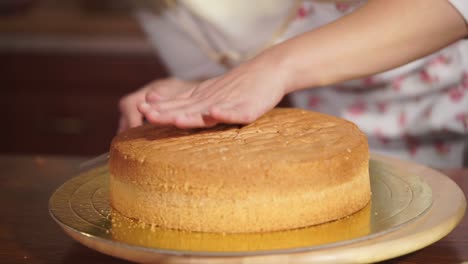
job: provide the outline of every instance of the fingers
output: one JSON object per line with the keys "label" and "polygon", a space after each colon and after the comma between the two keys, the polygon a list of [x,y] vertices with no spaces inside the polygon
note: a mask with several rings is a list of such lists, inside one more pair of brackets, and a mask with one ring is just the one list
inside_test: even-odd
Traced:
{"label": "fingers", "polygon": [[180,128],[209,127],[218,123],[243,124],[247,124],[253,122],[258,116],[252,107],[245,107],[249,105],[256,106],[255,102],[248,101],[241,104],[242,100],[232,99],[226,98],[223,94],[210,91],[204,93],[203,97],[192,96],[185,98],[177,98],[161,99],[160,96],[147,94],[147,101],[139,105],[138,109],[146,118],[150,123],[158,125],[173,125]]}
{"label": "fingers", "polygon": [[154,103],[163,99],[164,97],[157,92],[153,91],[148,91],[150,92],[146,93],[145,98],[146,102],[150,103]]}
{"label": "fingers", "polygon": [[[160,105],[156,108],[165,110],[155,110],[155,107],[147,103],[140,104],[139,109],[145,116],[150,123],[161,125],[173,125],[180,128],[187,128],[210,127],[219,123],[238,124],[247,124],[252,122],[259,117],[258,111],[251,110],[246,104],[235,104],[227,102],[219,103],[214,104],[207,100],[199,102],[191,103],[193,101],[181,100],[179,101],[173,101],[163,107]],[[162,102],[157,103],[162,104]]]}
{"label": "fingers", "polygon": [[144,98],[145,102],[140,103],[137,108],[138,112],[143,115],[151,123],[157,125],[173,125],[180,128],[208,127],[220,123],[228,123],[247,124],[253,122],[262,114],[273,107],[283,94],[282,82],[276,81],[268,71],[263,74],[256,67],[254,72],[250,71],[249,64],[240,70],[232,71],[223,76],[211,79],[198,84],[186,83],[181,86],[177,86],[180,82],[168,89],[170,82],[160,83],[147,91]]}
{"label": "fingers", "polygon": [[152,104],[151,105],[152,110],[157,111],[162,113],[165,112],[175,111],[179,109],[188,108],[196,103],[201,101],[194,98],[180,98],[182,99],[178,99],[162,100],[156,103]]}
{"label": "fingers", "polygon": [[220,123],[237,124],[248,124],[256,120],[260,116],[254,112],[250,110],[244,105],[241,104],[233,106],[229,106],[228,104],[218,104],[220,105],[213,106],[210,110],[210,116],[214,119]]}
{"label": "fingers", "polygon": [[188,100],[186,99],[181,99],[177,100],[172,100],[168,102],[159,102],[156,104],[150,104],[146,102],[139,105],[138,110],[143,113],[149,122],[160,125],[167,125],[172,124],[176,126],[198,127],[210,125],[212,124],[206,118],[202,118],[208,113],[207,108],[210,102],[202,101],[197,101],[193,99]]}
{"label": "fingers", "polygon": [[185,98],[189,96],[195,85],[194,83],[182,81],[175,79],[167,79],[155,81],[138,90],[137,91],[122,98],[119,103],[119,107],[121,114],[118,130],[119,133],[129,128],[142,125],[144,115],[149,115],[149,109],[148,105],[140,106],[145,101],[153,104],[160,101],[177,98]]}
{"label": "fingers", "polygon": [[142,125],[143,116],[138,110],[135,106],[137,105],[138,100],[139,99],[132,95],[130,95],[121,99],[119,103],[119,107],[121,114],[121,116],[119,122],[119,132],[121,132],[129,128],[134,127],[141,125]]}
{"label": "fingers", "polygon": [[186,83],[182,86],[174,86],[173,90],[178,92],[174,92],[171,94],[167,93],[166,95],[161,95],[161,88],[157,91],[153,89],[146,94],[146,101],[150,104],[154,111],[163,112],[177,111],[178,109],[189,108],[195,109],[194,105],[200,104],[205,101],[209,100],[209,94],[213,93],[209,91],[205,91],[203,97],[198,96],[194,96],[194,92],[198,89],[203,89],[213,81],[206,81],[205,85],[196,83]]}
{"label": "fingers", "polygon": [[124,131],[128,128],[128,125],[126,119],[122,116],[120,116],[119,121],[117,133],[118,134]]}
{"label": "fingers", "polygon": [[176,112],[173,111],[165,114],[157,111],[154,111],[148,103],[144,102],[138,106],[138,110],[145,115],[146,119],[153,124],[162,125],[173,125],[179,128],[185,129],[190,128],[211,127],[217,124],[218,121],[209,116],[201,114],[200,111],[190,115],[190,111],[185,111],[180,110]]}
{"label": "fingers", "polygon": [[148,90],[146,96],[146,102],[151,102],[171,98],[183,98],[188,97],[196,84],[197,83],[192,82],[188,82],[175,79],[168,79],[164,80],[158,81],[152,83],[148,86]]}
{"label": "fingers", "polygon": [[174,125],[179,128],[183,129],[192,128],[212,127],[214,126],[218,123],[217,120],[213,119],[212,117],[199,114],[195,114],[193,115],[181,115],[177,117],[174,121]]}

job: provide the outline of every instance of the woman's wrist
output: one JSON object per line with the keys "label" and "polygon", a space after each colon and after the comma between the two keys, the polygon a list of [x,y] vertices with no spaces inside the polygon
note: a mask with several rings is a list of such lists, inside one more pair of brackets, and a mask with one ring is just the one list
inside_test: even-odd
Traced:
{"label": "woman's wrist", "polygon": [[284,95],[301,89],[314,87],[313,65],[309,65],[310,71],[307,71],[307,76],[301,76],[301,72],[300,67],[301,63],[291,49],[288,45],[280,44],[266,50],[255,59],[263,61],[261,63],[267,67],[271,68],[272,79],[274,78],[281,82],[283,89],[283,93]]}

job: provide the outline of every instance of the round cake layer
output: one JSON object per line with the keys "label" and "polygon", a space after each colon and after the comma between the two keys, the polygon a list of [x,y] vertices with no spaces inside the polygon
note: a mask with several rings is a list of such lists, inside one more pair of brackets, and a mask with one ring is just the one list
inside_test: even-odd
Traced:
{"label": "round cake layer", "polygon": [[327,115],[295,109],[274,109],[250,125],[242,126],[219,126],[210,129],[182,130],[171,127],[159,128],[147,125],[131,129],[115,137],[111,144],[110,159],[110,197],[112,207],[126,216],[163,227],[186,230],[210,232],[247,232],[270,231],[297,228],[326,222],[346,216],[364,207],[370,199],[370,187],[368,171],[369,152],[366,137],[353,123]]}

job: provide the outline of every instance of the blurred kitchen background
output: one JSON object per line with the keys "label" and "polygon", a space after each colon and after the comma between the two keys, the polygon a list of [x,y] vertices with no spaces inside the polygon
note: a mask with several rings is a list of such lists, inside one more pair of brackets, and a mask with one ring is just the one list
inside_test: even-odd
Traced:
{"label": "blurred kitchen background", "polygon": [[117,106],[121,96],[140,87],[151,80],[165,76],[166,72],[145,37],[125,0],[0,0],[0,110],[1,118],[0,141],[0,154],[36,154],[97,155],[108,151],[110,141],[116,132],[119,114]]}

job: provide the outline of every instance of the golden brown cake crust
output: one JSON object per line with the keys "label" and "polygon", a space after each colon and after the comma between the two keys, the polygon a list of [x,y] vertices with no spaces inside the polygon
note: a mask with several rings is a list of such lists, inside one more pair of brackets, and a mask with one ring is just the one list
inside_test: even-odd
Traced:
{"label": "golden brown cake crust", "polygon": [[116,136],[112,142],[110,151],[111,193],[111,205],[124,215],[166,227],[186,230],[216,232],[250,232],[289,229],[330,221],[350,214],[364,207],[370,199],[370,188],[368,172],[369,153],[366,136],[352,123],[332,116],[296,109],[274,109],[252,124],[245,126],[223,126],[202,130],[182,130],[174,128],[157,128],[150,125],[135,128]]}

